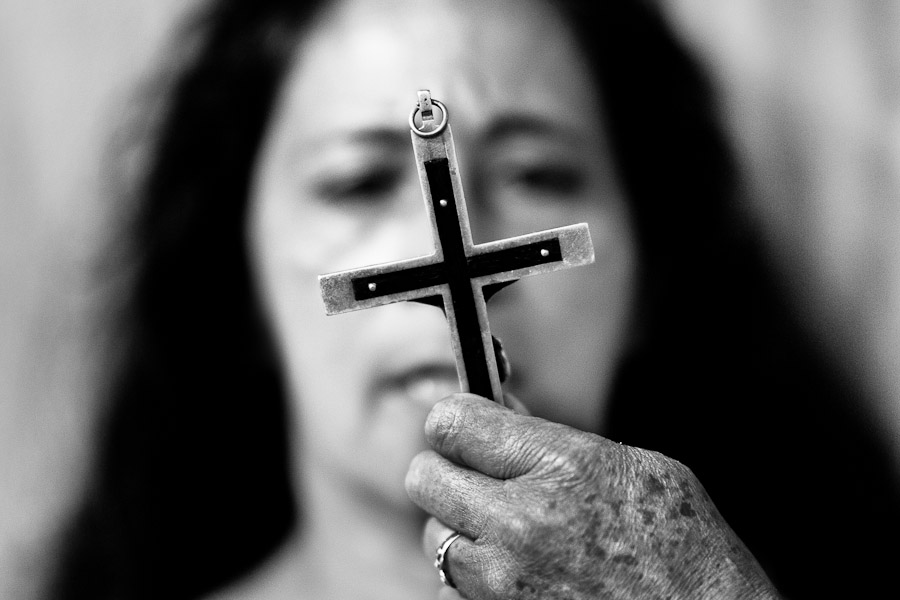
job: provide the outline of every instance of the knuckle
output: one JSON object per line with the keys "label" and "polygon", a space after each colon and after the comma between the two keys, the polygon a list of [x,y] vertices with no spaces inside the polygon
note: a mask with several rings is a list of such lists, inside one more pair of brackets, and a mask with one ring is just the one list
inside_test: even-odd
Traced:
{"label": "knuckle", "polygon": [[559,533],[567,528],[567,522],[573,515],[567,502],[559,500],[557,493],[560,487],[553,485],[553,492],[543,487],[524,490],[516,483],[508,483],[505,487],[506,493],[502,501],[504,517],[500,523],[495,522],[491,530],[492,540],[498,548],[503,549],[507,564],[526,566],[541,562],[546,558],[546,550]]}
{"label": "knuckle", "polygon": [[638,467],[644,470],[649,470],[657,472],[669,478],[684,482],[692,482],[697,480],[692,470],[685,464],[675,459],[655,451],[640,449],[635,448],[633,453],[635,462]]}
{"label": "knuckle", "polygon": [[656,452],[641,450],[632,453],[632,467],[634,486],[638,496],[647,506],[654,506],[671,521],[677,521],[682,517],[693,517],[706,514],[713,505],[711,500],[700,482],[690,468],[682,462]]}
{"label": "knuckle", "polygon": [[488,555],[481,568],[480,578],[484,589],[484,598],[489,599],[497,599],[514,597],[514,578],[508,564],[509,561],[499,552],[493,552]]}
{"label": "knuckle", "polygon": [[511,548],[524,549],[530,546],[530,540],[534,534],[537,524],[531,514],[527,505],[523,505],[519,498],[514,501],[518,506],[516,512],[512,513],[504,520],[500,534],[504,543]]}
{"label": "knuckle", "polygon": [[503,452],[504,456],[509,457],[509,463],[510,471],[518,473],[528,471],[527,467],[531,465],[547,464],[550,451],[547,446],[541,440],[530,437],[515,435],[505,437]]}
{"label": "knuckle", "polygon": [[554,479],[565,481],[576,482],[583,480],[595,471],[609,463],[608,457],[604,455],[601,438],[580,432],[576,435],[555,435],[550,431],[549,442],[562,439],[566,440],[565,445],[561,445],[557,442],[543,445],[536,445],[535,452],[542,452],[541,461],[545,469],[554,474]]}

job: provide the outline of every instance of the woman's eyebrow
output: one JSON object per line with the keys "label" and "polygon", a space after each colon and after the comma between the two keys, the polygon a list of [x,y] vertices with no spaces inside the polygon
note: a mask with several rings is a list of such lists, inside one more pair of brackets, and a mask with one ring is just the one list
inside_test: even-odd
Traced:
{"label": "woman's eyebrow", "polygon": [[300,140],[294,144],[298,154],[309,156],[314,156],[330,147],[338,147],[346,145],[367,146],[377,147],[382,150],[409,150],[410,146],[409,134],[407,128],[371,127],[361,127],[358,128],[337,129],[326,134],[320,134],[310,139]]}
{"label": "woman's eyebrow", "polygon": [[584,142],[587,137],[587,132],[552,119],[540,116],[524,113],[526,114],[509,114],[499,117],[489,124],[482,134],[485,143],[503,142],[508,138],[526,135],[556,139],[568,143],[577,143]]}
{"label": "woman's eyebrow", "polygon": [[409,131],[405,128],[372,127],[349,130],[338,138],[353,143],[360,143],[387,146],[398,146],[409,147]]}

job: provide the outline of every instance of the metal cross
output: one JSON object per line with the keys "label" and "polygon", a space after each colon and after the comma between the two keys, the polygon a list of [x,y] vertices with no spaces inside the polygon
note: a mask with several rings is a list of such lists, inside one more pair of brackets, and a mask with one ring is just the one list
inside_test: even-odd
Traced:
{"label": "metal cross", "polygon": [[[318,276],[327,315],[331,315],[403,301],[417,301],[442,307],[448,320],[461,389],[504,403],[492,337],[487,317],[486,302],[496,291],[524,276],[592,263],[594,254],[587,223],[578,224],[478,245],[473,244],[447,109],[441,102],[432,99],[428,90],[418,91],[419,102],[410,115],[411,136],[426,207],[432,225],[435,250],[431,255]],[[434,121],[433,106],[440,108],[441,121]]]}

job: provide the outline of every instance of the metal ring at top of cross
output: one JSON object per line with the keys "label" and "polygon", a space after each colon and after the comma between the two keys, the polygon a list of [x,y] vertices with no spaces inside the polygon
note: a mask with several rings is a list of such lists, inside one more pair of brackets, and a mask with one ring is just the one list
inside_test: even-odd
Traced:
{"label": "metal ring at top of cross", "polygon": [[[446,127],[449,121],[449,116],[448,111],[444,104],[437,100],[431,98],[430,91],[426,90],[421,90],[418,92],[419,100],[417,104],[411,112],[409,118],[409,125],[411,130],[418,135],[425,138],[434,137],[441,134]],[[433,120],[432,104],[438,107],[442,114],[441,120],[432,130],[424,130],[417,127],[415,123],[415,118],[417,114],[421,113],[423,122],[423,126],[427,123]]]}

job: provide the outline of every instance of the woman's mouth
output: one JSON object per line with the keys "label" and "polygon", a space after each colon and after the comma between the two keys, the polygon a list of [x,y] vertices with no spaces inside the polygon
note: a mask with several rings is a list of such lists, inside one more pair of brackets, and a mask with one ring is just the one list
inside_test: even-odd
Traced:
{"label": "woman's mouth", "polygon": [[390,400],[399,400],[430,409],[441,399],[460,390],[459,379],[455,368],[451,365],[435,363],[430,363],[416,366],[398,373],[389,374],[378,378],[373,388],[372,398],[378,403]]}

